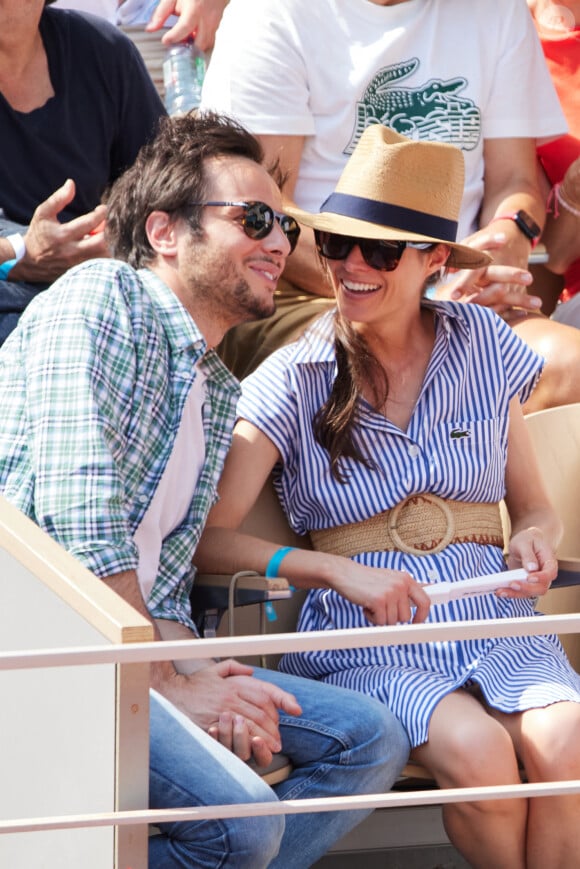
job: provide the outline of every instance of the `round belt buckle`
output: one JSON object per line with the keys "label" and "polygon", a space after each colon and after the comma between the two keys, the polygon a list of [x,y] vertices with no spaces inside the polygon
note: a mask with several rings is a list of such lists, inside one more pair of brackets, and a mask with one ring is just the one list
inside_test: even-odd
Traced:
{"label": "round belt buckle", "polygon": [[[409,496],[389,511],[387,523],[392,540],[397,549],[402,552],[415,555],[437,554],[450,544],[455,534],[455,522],[449,506],[441,497],[428,493],[422,493]],[[413,531],[414,541],[409,543],[404,541],[398,528],[399,521],[403,519],[402,512],[405,508],[420,510],[424,517],[421,522],[421,528]],[[421,502],[426,502],[442,513],[445,520],[445,527],[443,536],[438,543],[433,544],[433,536],[432,525],[426,512],[425,507]],[[425,543],[422,547],[419,543],[421,538],[425,539]]]}

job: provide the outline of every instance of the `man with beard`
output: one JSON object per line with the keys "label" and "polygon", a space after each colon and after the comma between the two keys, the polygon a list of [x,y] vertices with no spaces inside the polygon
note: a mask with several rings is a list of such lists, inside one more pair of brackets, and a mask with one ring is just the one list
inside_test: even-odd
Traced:
{"label": "man with beard", "polygon": [[[28,307],[0,352],[0,492],[154,624],[158,640],[196,638],[189,599],[193,578],[192,560],[230,443],[239,385],[212,350],[230,326],[273,313],[275,284],[300,233],[294,219],[282,214],[280,189],[262,164],[263,152],[257,140],[235,123],[211,115],[165,119],[155,140],[141,150],[135,164],[114,184],[107,203],[107,236],[115,259],[92,260],[72,268]],[[278,673],[256,670],[236,662],[193,660],[152,664],[150,787],[150,807],[159,808],[365,793],[389,788],[405,762],[409,744],[395,717],[377,702],[349,691]],[[161,834],[149,840],[149,865],[153,869],[273,867],[301,869],[311,865],[367,812],[328,812],[322,825],[315,813],[217,821],[161,824]],[[293,773],[272,791],[243,760],[266,766],[280,749],[292,759]]]}

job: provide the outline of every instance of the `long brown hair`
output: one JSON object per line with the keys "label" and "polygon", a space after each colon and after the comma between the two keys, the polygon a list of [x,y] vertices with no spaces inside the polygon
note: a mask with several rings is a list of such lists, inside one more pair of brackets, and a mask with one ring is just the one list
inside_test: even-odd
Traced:
{"label": "long brown hair", "polygon": [[337,310],[335,317],[335,351],[337,371],[330,395],[313,420],[313,428],[316,440],[329,453],[332,476],[340,483],[347,483],[349,474],[344,471],[343,459],[353,459],[369,467],[373,467],[371,460],[364,455],[354,436],[354,430],[358,421],[360,397],[363,385],[371,386],[373,407],[380,408],[386,403],[389,387],[386,372],[369,349],[364,339]]}

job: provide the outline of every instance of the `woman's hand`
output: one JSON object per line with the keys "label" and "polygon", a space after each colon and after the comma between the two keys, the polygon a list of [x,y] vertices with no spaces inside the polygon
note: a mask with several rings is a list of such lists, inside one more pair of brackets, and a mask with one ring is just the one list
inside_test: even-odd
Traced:
{"label": "woman's hand", "polygon": [[[332,588],[353,603],[362,607],[365,617],[374,624],[380,626],[411,622],[415,623],[424,622],[429,612],[430,600],[424,590],[408,572],[368,567],[337,556],[344,564],[337,570],[332,583]],[[413,615],[412,607],[416,608]]]}
{"label": "woman's hand", "polygon": [[533,526],[518,532],[511,538],[508,551],[507,565],[511,569],[522,567],[529,573],[526,582],[513,583],[509,589],[504,589],[498,592],[499,596],[512,597],[531,597],[540,596],[546,593],[557,574],[558,566],[555,552],[545,539],[540,528]]}

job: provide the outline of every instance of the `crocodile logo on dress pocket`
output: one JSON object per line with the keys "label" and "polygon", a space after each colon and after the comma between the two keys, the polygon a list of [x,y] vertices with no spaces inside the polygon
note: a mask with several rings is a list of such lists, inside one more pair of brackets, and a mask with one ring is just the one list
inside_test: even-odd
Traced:
{"label": "crocodile logo on dress pocket", "polygon": [[471,432],[465,429],[455,428],[450,433],[450,437],[453,439],[457,439],[469,437],[471,436]]}

